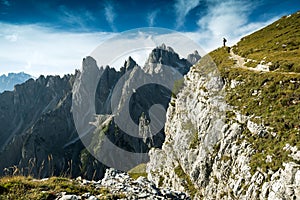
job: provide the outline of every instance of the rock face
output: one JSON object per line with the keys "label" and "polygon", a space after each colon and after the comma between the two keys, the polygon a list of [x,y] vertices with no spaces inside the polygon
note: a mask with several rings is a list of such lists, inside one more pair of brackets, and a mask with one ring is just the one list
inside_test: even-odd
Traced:
{"label": "rock face", "polygon": [[[268,134],[262,126],[250,121],[248,117],[241,115],[235,111],[235,117],[230,118],[225,114],[234,110],[225,102],[225,88],[229,83],[222,79],[211,60],[208,58],[200,60],[200,63],[192,67],[189,73],[184,77],[184,86],[176,96],[172,98],[167,113],[167,121],[165,125],[165,129],[166,139],[161,149],[151,149],[149,153],[150,155],[150,161],[147,165],[148,178],[158,185],[171,188],[189,193],[195,199],[298,199],[300,190],[299,183],[300,165],[296,164],[296,160],[284,164],[284,167],[276,171],[263,172],[259,167],[253,172],[249,165],[250,160],[255,151],[250,144],[244,138],[242,132],[249,131],[253,134],[259,134],[263,137]],[[291,156],[297,155],[297,148],[296,148]]]}
{"label": "rock face", "polygon": [[0,78],[0,92],[7,91],[11,91],[13,90],[15,85],[20,84],[26,81],[31,78],[33,78],[32,76],[23,72],[19,72],[21,73],[8,73],[8,75],[1,75]]}

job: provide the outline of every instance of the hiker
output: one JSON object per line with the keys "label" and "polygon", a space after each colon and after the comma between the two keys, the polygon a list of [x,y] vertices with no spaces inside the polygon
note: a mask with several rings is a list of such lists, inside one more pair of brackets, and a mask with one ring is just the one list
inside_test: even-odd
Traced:
{"label": "hiker", "polygon": [[224,38],[223,39],[223,45],[225,48],[227,40]]}

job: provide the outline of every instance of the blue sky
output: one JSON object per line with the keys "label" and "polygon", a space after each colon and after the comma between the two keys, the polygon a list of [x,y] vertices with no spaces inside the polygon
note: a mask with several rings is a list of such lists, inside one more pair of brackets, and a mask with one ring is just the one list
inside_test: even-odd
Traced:
{"label": "blue sky", "polygon": [[280,17],[300,10],[300,0],[294,0],[178,0],[169,1],[165,0],[136,1],[132,0],[125,1],[93,0],[82,1],[76,0],[71,1],[61,0],[41,1],[27,0],[0,0],[0,74],[11,72],[24,71],[36,76],[43,74],[58,74],[73,73],[75,68],[80,68],[80,63],[83,57],[90,54],[101,42],[123,31],[143,27],[161,27],[175,30],[184,34],[197,42],[207,52],[220,46],[222,37],[227,37],[230,45],[236,43],[241,37],[254,31],[272,22]]}

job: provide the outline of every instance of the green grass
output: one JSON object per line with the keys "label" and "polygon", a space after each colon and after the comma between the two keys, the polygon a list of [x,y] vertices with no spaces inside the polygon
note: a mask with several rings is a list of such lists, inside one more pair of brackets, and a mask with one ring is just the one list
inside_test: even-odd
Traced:
{"label": "green grass", "polygon": [[147,164],[145,163],[141,163],[143,164],[140,164],[136,166],[130,170],[128,172],[129,176],[134,179],[136,179],[140,177],[141,176],[147,178],[146,168]]}
{"label": "green grass", "polygon": [[198,136],[198,132],[197,127],[193,124],[191,120],[189,120],[187,121],[182,123],[182,129],[187,131],[191,131],[190,132],[192,136],[191,141],[189,147],[191,149],[196,149],[198,146],[200,142]]}
{"label": "green grass", "polygon": [[184,78],[183,78],[176,80],[174,83],[172,91],[172,97],[176,98],[176,96],[183,87],[184,85]]}
{"label": "green grass", "polygon": [[183,186],[187,192],[191,195],[192,198],[196,195],[197,191],[197,190],[191,180],[189,176],[189,175],[186,174],[183,170],[180,164],[178,166],[174,168],[174,171],[177,176],[184,181],[182,181]]}
{"label": "green grass", "polygon": [[91,193],[93,195],[98,195],[102,194],[104,199],[112,199],[120,197],[124,197],[124,194],[110,194],[108,189],[104,188],[94,188],[92,184],[86,185],[81,185],[77,181],[70,179],[58,177],[53,177],[45,181],[35,180],[30,177],[16,176],[10,177],[2,177],[0,180],[0,199],[15,200],[31,199],[42,200],[51,199],[55,199],[57,194],[61,192],[65,192],[69,194],[81,195],[87,192]]}
{"label": "green grass", "polygon": [[[298,141],[298,147],[299,145],[299,139],[292,138],[295,136],[293,135],[289,136],[288,134],[279,134],[275,137],[269,134],[264,137],[259,137],[252,134],[250,132],[245,126],[243,133],[247,141],[251,143],[252,148],[256,150],[255,154],[251,158],[250,163],[251,171],[250,169],[251,174],[254,174],[258,168],[265,172],[269,171],[267,170],[277,171],[278,169],[283,167],[283,162],[288,162],[294,160],[288,156],[291,152],[282,150],[283,148],[288,142],[290,145],[290,140],[294,141]],[[265,162],[268,155],[272,155],[272,162]],[[299,162],[293,161],[299,164]]]}
{"label": "green grass", "polygon": [[193,137],[189,147],[191,149],[197,149],[198,145],[199,147],[200,142],[198,136],[199,138],[198,133],[198,131],[196,131],[193,133]]}
{"label": "green grass", "polygon": [[248,58],[253,59],[259,62],[264,59],[267,62],[272,62],[271,70],[276,70],[290,72],[300,72],[300,14],[295,13],[289,17],[284,16],[279,20],[260,30],[241,39],[233,49],[238,55]]}
{"label": "green grass", "polygon": [[[277,72],[262,73],[239,68],[232,68],[223,63],[219,66],[223,79],[224,77],[228,84],[232,80],[243,82],[233,89],[227,87],[226,96],[226,101],[235,108],[240,111],[245,115],[251,115],[260,116],[261,120],[256,120],[256,122],[261,123],[271,128],[275,132],[284,132],[288,134],[299,133],[300,105],[300,74],[284,74]],[[216,52],[212,52],[212,58],[216,55],[220,57],[216,59],[220,59],[221,55],[227,60],[229,56],[226,52],[219,48]],[[254,95],[256,90],[258,94]]]}

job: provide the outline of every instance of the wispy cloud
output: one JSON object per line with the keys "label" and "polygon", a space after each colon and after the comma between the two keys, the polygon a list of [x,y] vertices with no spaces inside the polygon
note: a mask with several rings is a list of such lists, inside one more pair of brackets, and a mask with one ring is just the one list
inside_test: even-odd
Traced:
{"label": "wispy cloud", "polygon": [[14,25],[6,23],[0,23],[0,42],[1,46],[0,51],[0,70],[1,74],[11,72],[18,72],[23,71],[37,77],[41,74],[47,75],[52,74],[62,75],[69,73],[73,73],[75,69],[81,68],[81,62],[84,57],[88,55],[100,44],[115,34],[107,32],[88,33],[56,32],[58,31],[51,29],[36,25]]}
{"label": "wispy cloud", "polygon": [[207,4],[209,5],[208,9],[207,14],[198,21],[199,28],[210,31],[214,35],[221,35],[219,36],[230,34],[230,35],[234,34],[240,27],[244,25],[248,22],[249,10],[252,10],[255,5],[251,4],[251,2],[247,2],[238,0],[226,0],[222,1],[216,1],[212,4]]}
{"label": "wispy cloud", "polygon": [[60,19],[64,21],[66,23],[72,25],[76,25],[80,27],[80,28],[84,30],[88,30],[88,24],[95,21],[95,18],[92,13],[87,10],[83,9],[77,10],[79,11],[72,10],[63,5],[61,5],[60,7],[59,5],[59,10],[61,14],[61,15]]}
{"label": "wispy cloud", "polygon": [[107,1],[104,6],[105,17],[111,28],[115,33],[117,30],[115,26],[115,23],[114,22],[117,15],[115,12],[112,2]]}
{"label": "wispy cloud", "polygon": [[153,26],[155,25],[155,21],[158,13],[159,13],[159,10],[158,9],[153,11],[149,13],[148,12],[147,18],[148,26],[152,27]]}
{"label": "wispy cloud", "polygon": [[176,0],[174,7],[176,12],[176,29],[177,29],[183,26],[185,21],[185,18],[191,10],[198,6],[200,2],[200,0]]}
{"label": "wispy cloud", "polygon": [[1,0],[1,3],[6,6],[8,7],[12,4],[7,0]]}
{"label": "wispy cloud", "polygon": [[276,20],[277,18],[273,18],[267,21],[250,22],[250,17],[251,11],[255,9],[256,4],[250,2],[246,2],[242,0],[207,0],[207,6],[208,6],[206,14],[199,19],[197,25],[198,23],[199,28],[197,32],[189,33],[185,33],[190,37],[194,39],[200,43],[203,48],[208,52],[222,45],[222,38],[224,37],[228,39],[228,45],[232,45],[239,41],[240,38],[257,30]]}

